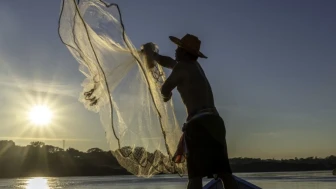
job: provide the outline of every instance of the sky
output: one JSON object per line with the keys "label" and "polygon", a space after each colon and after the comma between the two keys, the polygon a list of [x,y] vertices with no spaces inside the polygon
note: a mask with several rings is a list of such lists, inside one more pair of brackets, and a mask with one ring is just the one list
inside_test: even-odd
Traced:
{"label": "sky", "polygon": [[[116,0],[120,7],[127,34],[138,49],[144,43],[153,42],[158,45],[162,55],[174,56],[175,45],[167,37],[171,35],[181,38],[187,33],[195,35],[202,41],[201,50],[209,58],[199,60],[212,86],[217,107],[226,124],[229,157],[287,158],[316,156],[323,157],[336,154],[336,116],[336,75],[336,37],[335,12],[336,2],[332,0],[315,1],[311,0],[253,1],[204,1],[196,0],[191,3],[174,0],[166,1],[158,1],[150,0],[141,2]],[[40,0],[24,1],[2,0],[0,6],[0,140],[13,140],[19,145],[25,145],[33,140],[39,140],[62,148],[62,139],[66,140],[66,146],[85,151],[92,147],[108,148],[98,114],[86,110],[78,100],[84,75],[78,71],[78,64],[60,40],[57,31],[61,1],[46,1]],[[26,114],[33,105],[47,100],[55,114],[52,125],[47,128],[34,127],[26,120]],[[179,95],[174,93],[176,101],[176,113],[181,124],[185,117],[185,110],[179,99]]]}

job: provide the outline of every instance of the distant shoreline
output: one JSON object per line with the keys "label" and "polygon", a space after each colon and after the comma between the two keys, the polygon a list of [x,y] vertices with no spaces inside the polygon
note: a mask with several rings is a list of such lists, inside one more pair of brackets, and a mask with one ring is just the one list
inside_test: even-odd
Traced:
{"label": "distant shoreline", "polygon": [[[31,176],[13,177],[0,177],[0,179],[24,179],[34,177],[53,178],[61,178],[80,177],[104,177],[123,176],[132,176],[137,177],[137,176],[130,174],[122,174],[118,175],[82,175],[64,176],[49,176],[39,175]],[[334,170],[312,170],[310,171],[279,171],[271,172],[273,171],[261,172],[233,172],[233,174],[248,173],[252,174],[257,173],[255,174],[264,173],[289,173],[310,172],[330,172],[330,175],[332,175],[332,171]],[[154,177],[160,175],[175,175],[178,177],[180,177],[176,174],[159,174],[154,176]],[[185,175],[181,178],[187,178],[187,175]],[[143,177],[138,177],[141,178]],[[143,178],[146,179],[148,178]]]}
{"label": "distant shoreline", "polygon": [[[16,146],[13,141],[0,141],[0,178],[43,177],[68,177],[93,176],[113,176],[132,175],[118,163],[116,159],[110,151],[104,151],[98,148],[91,148],[86,152],[82,152],[72,148],[64,150],[50,145],[46,145],[42,142],[33,142],[29,145],[25,146]],[[287,172],[310,171],[330,171],[330,175],[336,167],[336,156],[331,155],[325,158],[309,157],[305,158],[283,159],[279,160],[275,159],[245,158],[231,158],[230,163],[234,173],[254,173]]]}

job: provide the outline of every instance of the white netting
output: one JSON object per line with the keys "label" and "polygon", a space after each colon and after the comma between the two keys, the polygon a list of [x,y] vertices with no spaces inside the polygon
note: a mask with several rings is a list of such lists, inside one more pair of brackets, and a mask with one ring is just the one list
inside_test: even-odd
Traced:
{"label": "white netting", "polygon": [[78,5],[77,0],[63,0],[59,23],[59,34],[62,41],[80,64],[80,71],[87,77],[82,85],[83,91],[79,99],[85,107],[100,114],[102,124],[105,130],[107,140],[111,150],[121,165],[134,175],[148,177],[160,173],[173,173],[186,174],[186,163],[174,164],[171,157],[175,152],[182,132],[174,114],[173,102],[164,103],[160,95],[161,84],[165,79],[162,68],[156,64],[154,68],[148,68],[142,54],[133,45],[124,32],[118,6],[114,4],[108,5],[100,0],[81,0]]}

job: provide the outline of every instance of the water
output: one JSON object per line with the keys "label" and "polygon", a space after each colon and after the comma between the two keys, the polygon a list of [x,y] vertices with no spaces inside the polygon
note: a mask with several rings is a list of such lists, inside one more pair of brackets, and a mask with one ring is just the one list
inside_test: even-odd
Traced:
{"label": "water", "polygon": [[[156,176],[153,178],[147,179],[139,178],[132,176],[122,176],[90,177],[43,177],[27,178],[5,179],[0,179],[0,188],[10,188],[33,189],[93,189],[91,188],[100,189],[185,189],[187,184],[187,178],[180,178],[176,175],[165,175],[163,176]],[[336,189],[336,176],[332,176],[331,171],[318,171],[316,172],[293,172],[271,173],[240,173],[236,175],[244,179],[265,189]],[[207,179],[203,181],[205,183],[210,180]]]}

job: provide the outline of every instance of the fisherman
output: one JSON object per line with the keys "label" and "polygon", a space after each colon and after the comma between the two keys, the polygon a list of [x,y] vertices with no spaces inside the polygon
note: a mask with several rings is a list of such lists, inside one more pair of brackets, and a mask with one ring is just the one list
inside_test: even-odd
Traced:
{"label": "fisherman", "polygon": [[[207,58],[200,50],[201,41],[195,36],[187,33],[182,39],[172,36],[169,37],[171,41],[177,45],[175,56],[175,60],[170,57],[161,55],[154,52],[154,60],[164,67],[172,69],[171,73],[162,86],[161,92],[164,102],[170,101],[172,94],[172,90],[176,87],[186,107],[188,116],[183,128],[184,133],[180,141],[179,148],[174,157],[175,162],[178,162],[182,153],[186,153],[187,166],[188,172],[188,189],[202,189],[202,177],[214,178],[216,174],[223,182],[226,189],[238,189],[238,185],[233,176],[228,157],[226,138],[226,130],[223,120],[217,111],[215,106],[214,99],[211,87],[203,70],[198,62],[198,58]],[[184,141],[187,149],[181,152],[182,144]]]}

